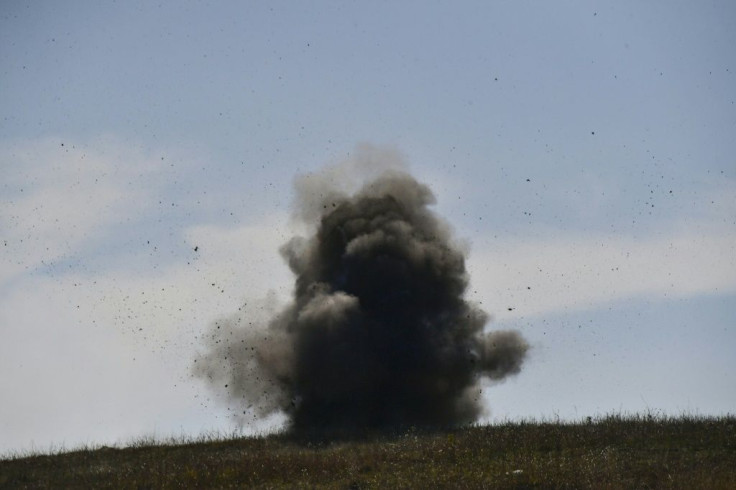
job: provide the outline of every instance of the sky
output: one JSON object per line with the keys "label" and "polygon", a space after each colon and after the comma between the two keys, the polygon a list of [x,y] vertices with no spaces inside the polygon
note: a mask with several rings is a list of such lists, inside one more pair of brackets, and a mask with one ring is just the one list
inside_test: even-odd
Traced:
{"label": "sky", "polygon": [[259,433],[277,428],[283,419],[258,420],[239,429],[222,393],[192,377],[192,360],[202,351],[209,326],[249,303],[254,315],[267,317],[270,305],[288,300],[293,280],[277,249],[299,231],[292,218],[295,177],[352,160],[371,147],[400,153],[414,177],[432,187],[438,201],[434,208],[468,250],[469,296],[493,317],[487,329],[518,329],[532,346],[521,374],[485,388],[487,422],[533,418],[572,420],[614,413],[723,415],[736,412],[736,47],[736,6],[730,1],[614,2],[229,2],[2,2],[0,21],[0,453],[95,444],[123,444],[141,437],[193,436],[210,431]]}

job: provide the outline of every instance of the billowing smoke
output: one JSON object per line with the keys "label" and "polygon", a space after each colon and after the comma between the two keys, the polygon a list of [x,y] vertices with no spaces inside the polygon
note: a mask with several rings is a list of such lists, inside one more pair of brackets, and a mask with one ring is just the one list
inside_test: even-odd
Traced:
{"label": "billowing smoke", "polygon": [[516,331],[484,332],[489,315],[463,297],[469,282],[462,247],[453,241],[449,227],[430,210],[435,198],[430,189],[393,164],[395,157],[391,152],[365,147],[359,154],[360,168],[376,174],[351,192],[340,188],[342,176],[354,177],[354,172],[332,169],[319,176],[306,176],[297,181],[297,215],[310,226],[310,236],[292,238],[280,251],[296,277],[292,302],[266,319],[253,319],[247,312],[214,324],[212,342],[207,353],[197,359],[195,373],[221,387],[226,386],[230,400],[239,402],[245,412],[260,416],[283,410],[294,431],[394,429],[410,426],[422,427],[457,426],[474,421],[481,414],[480,379],[499,380],[519,372],[529,345]]}

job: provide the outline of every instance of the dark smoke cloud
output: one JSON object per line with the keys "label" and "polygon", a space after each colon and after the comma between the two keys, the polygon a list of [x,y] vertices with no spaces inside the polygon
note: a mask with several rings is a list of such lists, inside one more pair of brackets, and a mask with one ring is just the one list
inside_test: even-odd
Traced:
{"label": "dark smoke cloud", "polygon": [[[489,315],[463,298],[469,281],[462,248],[453,241],[449,228],[429,208],[436,201],[430,189],[396,166],[396,156],[389,151],[363,147],[351,168],[333,167],[321,175],[304,177],[297,181],[297,216],[310,226],[311,237],[295,237],[280,250],[296,278],[291,304],[259,320],[248,311],[214,324],[209,351],[197,360],[195,373],[226,389],[231,400],[242,404],[244,413],[259,417],[281,410],[287,414],[292,429],[297,431],[391,429],[406,427],[458,426],[474,421],[481,414],[480,379],[500,380],[519,371],[529,346],[516,331],[483,332]],[[341,182],[361,174],[369,180],[352,192],[341,188]]]}

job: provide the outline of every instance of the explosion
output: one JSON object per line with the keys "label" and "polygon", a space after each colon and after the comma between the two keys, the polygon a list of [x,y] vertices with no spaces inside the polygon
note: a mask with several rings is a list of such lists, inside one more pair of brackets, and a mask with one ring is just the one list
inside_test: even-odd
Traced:
{"label": "explosion", "polygon": [[385,169],[353,193],[342,192],[333,181],[313,179],[300,182],[299,216],[311,224],[312,236],[291,238],[280,250],[295,276],[293,300],[262,325],[249,325],[247,321],[232,319],[222,321],[234,336],[229,341],[210,346],[209,352],[199,358],[195,372],[204,378],[226,382],[230,398],[240,400],[261,416],[280,410],[287,414],[293,431],[356,431],[366,429],[399,429],[405,427],[452,427],[474,422],[484,409],[479,395],[481,378],[499,380],[519,372],[529,346],[517,331],[483,332],[489,315],[464,298],[468,282],[464,252],[452,239],[450,229],[429,207],[436,202],[431,190],[406,172],[382,163]]}

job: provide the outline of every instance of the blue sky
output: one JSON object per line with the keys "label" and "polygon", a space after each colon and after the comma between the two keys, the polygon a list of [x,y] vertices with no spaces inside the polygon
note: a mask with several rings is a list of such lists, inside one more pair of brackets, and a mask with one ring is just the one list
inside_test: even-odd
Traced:
{"label": "blue sky", "polygon": [[296,232],[290,218],[294,176],[360,157],[367,144],[400,152],[414,175],[431,186],[439,199],[436,208],[469,248],[470,295],[495,317],[489,328],[519,328],[534,347],[520,376],[486,389],[490,420],[529,417],[576,418],[618,411],[719,414],[736,411],[736,109],[736,8],[729,2],[270,2],[81,2],[6,2],[0,9],[0,335],[0,451],[64,444],[124,442],[142,434],[191,434],[234,427],[223,395],[190,378],[190,366],[209,324],[271,294],[282,301],[288,295],[290,276],[276,249]]}

